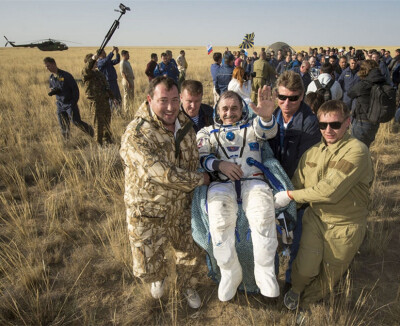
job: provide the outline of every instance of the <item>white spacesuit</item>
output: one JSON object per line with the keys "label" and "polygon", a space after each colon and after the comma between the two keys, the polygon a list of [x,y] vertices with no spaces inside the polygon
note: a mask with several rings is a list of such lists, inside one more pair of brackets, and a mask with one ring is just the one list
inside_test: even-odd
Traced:
{"label": "white spacesuit", "polygon": [[213,252],[221,272],[221,279],[218,291],[218,296],[221,301],[227,301],[233,298],[242,279],[242,271],[235,248],[235,230],[238,207],[240,200],[249,223],[253,245],[254,257],[254,277],[262,295],[269,297],[277,297],[279,293],[279,288],[275,274],[274,259],[278,244],[276,231],[274,203],[272,191],[266,182],[263,173],[257,167],[248,165],[245,160],[250,157],[261,162],[261,142],[276,136],[277,126],[274,118],[267,124],[258,117],[248,121],[246,112],[240,121],[232,125],[222,125],[217,123],[199,131],[197,135],[197,143],[199,150],[201,166],[209,172],[218,171],[218,164],[220,160],[233,162],[241,166],[243,177],[240,181],[232,181],[219,171],[218,175],[221,181],[212,182],[209,187],[207,195],[210,231],[213,245]]}

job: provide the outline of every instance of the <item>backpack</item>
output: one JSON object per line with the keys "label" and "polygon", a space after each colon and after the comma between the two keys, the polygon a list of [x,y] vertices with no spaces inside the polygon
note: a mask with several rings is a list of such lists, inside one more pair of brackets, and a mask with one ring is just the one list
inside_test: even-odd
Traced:
{"label": "backpack", "polygon": [[396,93],[394,88],[388,84],[373,84],[371,91],[369,107],[367,115],[368,120],[372,123],[385,123],[390,121],[394,117],[396,110]]}
{"label": "backpack", "polygon": [[335,81],[336,80],[332,79],[327,84],[323,86],[317,78],[315,81],[315,84],[317,88],[316,94],[317,93],[323,96],[325,102],[332,99],[332,95],[331,90],[330,90]]}

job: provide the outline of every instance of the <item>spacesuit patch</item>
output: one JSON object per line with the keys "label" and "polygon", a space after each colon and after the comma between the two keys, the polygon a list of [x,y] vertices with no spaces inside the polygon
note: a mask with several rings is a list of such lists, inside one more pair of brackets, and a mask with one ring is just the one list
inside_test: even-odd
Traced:
{"label": "spacesuit patch", "polygon": [[250,151],[259,151],[259,143],[255,142],[247,144],[249,145]]}
{"label": "spacesuit patch", "polygon": [[238,151],[240,147],[238,146],[228,146],[226,147],[228,151],[233,152]]}

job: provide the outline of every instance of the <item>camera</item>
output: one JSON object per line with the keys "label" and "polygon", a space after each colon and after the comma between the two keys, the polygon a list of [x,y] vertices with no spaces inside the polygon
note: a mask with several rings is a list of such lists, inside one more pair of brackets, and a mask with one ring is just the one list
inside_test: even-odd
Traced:
{"label": "camera", "polygon": [[355,57],[356,57],[358,61],[365,60],[365,56],[363,50],[360,49],[356,50],[355,55]]}
{"label": "camera", "polygon": [[58,87],[56,88],[51,88],[51,90],[48,94],[48,96],[59,95],[60,95],[62,91],[60,87],[59,89]]}
{"label": "camera", "polygon": [[130,9],[131,8],[127,7],[121,3],[120,2],[119,8],[121,13],[124,14],[127,12],[125,11],[130,11]]}

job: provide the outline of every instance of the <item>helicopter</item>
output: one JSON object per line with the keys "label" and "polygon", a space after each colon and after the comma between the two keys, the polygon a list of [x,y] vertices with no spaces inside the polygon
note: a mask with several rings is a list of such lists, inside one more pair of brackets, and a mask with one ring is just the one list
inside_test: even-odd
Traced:
{"label": "helicopter", "polygon": [[45,51],[60,51],[67,50],[68,46],[64,43],[63,42],[52,39],[42,40],[37,42],[33,42],[28,44],[20,44],[16,45],[14,41],[9,41],[5,35],[4,37],[7,41],[5,45],[6,47],[9,43],[12,47],[27,47],[32,48],[36,47],[40,50]]}

